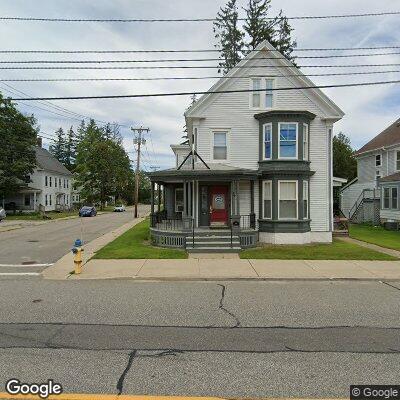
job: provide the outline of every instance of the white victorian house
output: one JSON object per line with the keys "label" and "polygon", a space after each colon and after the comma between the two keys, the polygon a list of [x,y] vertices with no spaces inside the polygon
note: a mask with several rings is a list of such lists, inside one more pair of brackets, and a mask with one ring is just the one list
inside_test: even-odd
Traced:
{"label": "white victorian house", "polygon": [[151,231],[153,242],[163,246],[185,247],[189,251],[218,251],[222,248],[234,251],[260,242],[280,244],[289,243],[332,242],[332,213],[332,139],[334,123],[343,117],[343,111],[308,79],[301,71],[288,61],[267,42],[263,42],[222,78],[185,113],[189,144],[171,146],[176,156],[176,167],[149,174],[153,187],[163,188],[163,210],[160,199],[157,205],[152,204]]}
{"label": "white victorian house", "polygon": [[6,210],[13,210],[27,212],[39,211],[40,208],[45,211],[63,210],[71,208],[72,178],[72,173],[52,155],[45,149],[41,147],[40,141],[39,145],[35,147],[36,157],[36,166],[33,173],[29,177],[29,182],[22,184],[19,192],[12,196],[6,197],[4,200]]}

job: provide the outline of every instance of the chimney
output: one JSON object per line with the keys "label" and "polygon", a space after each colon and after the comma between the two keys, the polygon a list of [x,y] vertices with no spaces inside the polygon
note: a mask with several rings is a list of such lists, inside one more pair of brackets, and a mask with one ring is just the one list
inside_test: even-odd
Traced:
{"label": "chimney", "polygon": [[41,137],[37,137],[37,146],[41,148],[42,148],[42,138]]}

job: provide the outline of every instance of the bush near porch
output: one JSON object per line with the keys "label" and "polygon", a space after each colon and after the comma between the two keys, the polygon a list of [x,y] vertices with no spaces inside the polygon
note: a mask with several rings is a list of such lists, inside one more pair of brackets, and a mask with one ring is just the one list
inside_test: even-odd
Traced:
{"label": "bush near porch", "polygon": [[101,249],[97,252],[93,258],[98,259],[183,259],[187,258],[187,254],[185,250],[163,248],[152,246],[150,240],[149,220],[146,219],[129,230]]}
{"label": "bush near porch", "polygon": [[383,247],[396,250],[400,250],[400,231],[389,231],[380,226],[374,226],[366,224],[352,224],[349,228],[349,233],[352,238],[356,239],[370,243]]}
{"label": "bush near porch", "polygon": [[319,243],[304,245],[267,245],[251,249],[245,250],[240,253],[240,258],[245,259],[269,259],[302,260],[386,260],[388,261],[397,260],[397,258],[362,247],[355,244],[342,241],[339,239],[335,239],[332,244],[319,244]]}

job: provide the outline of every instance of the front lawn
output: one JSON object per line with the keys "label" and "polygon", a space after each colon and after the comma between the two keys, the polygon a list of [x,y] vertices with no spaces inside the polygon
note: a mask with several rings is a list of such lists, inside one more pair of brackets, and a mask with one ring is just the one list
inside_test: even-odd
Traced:
{"label": "front lawn", "polygon": [[98,251],[93,258],[98,259],[183,259],[187,258],[187,254],[185,251],[178,249],[169,249],[152,246],[149,240],[150,236],[149,225],[149,220],[145,220],[135,226]]}
{"label": "front lawn", "polygon": [[383,228],[379,226],[376,227],[371,225],[361,224],[355,224],[350,226],[350,237],[363,241],[374,244],[391,249],[400,250],[400,231],[388,231]]}
{"label": "front lawn", "polygon": [[322,244],[292,245],[266,245],[261,247],[245,250],[240,253],[240,258],[245,259],[278,259],[317,260],[397,260],[397,258],[381,253],[350,243],[335,239],[332,244]]}

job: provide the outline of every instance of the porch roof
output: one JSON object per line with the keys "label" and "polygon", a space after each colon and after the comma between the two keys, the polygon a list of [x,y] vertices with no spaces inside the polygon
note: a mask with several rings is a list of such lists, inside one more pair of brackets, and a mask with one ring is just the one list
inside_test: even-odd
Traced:
{"label": "porch roof", "polygon": [[193,170],[191,166],[179,169],[175,168],[172,168],[154,172],[148,173],[151,181],[170,181],[178,179],[181,180],[185,179],[208,180],[235,179],[239,179],[253,180],[257,179],[258,171],[249,169],[239,168],[220,163],[207,163],[210,169],[209,169],[202,163],[195,163]]}
{"label": "porch roof", "polygon": [[38,193],[42,191],[42,190],[37,188],[31,187],[27,185],[28,186],[24,186],[19,189],[19,193],[25,194],[30,193]]}

